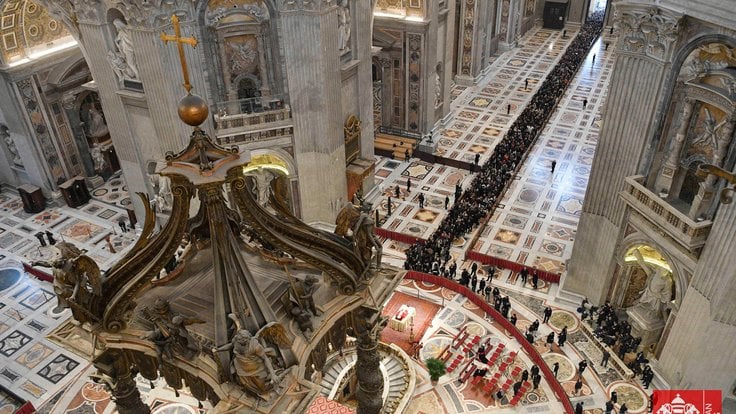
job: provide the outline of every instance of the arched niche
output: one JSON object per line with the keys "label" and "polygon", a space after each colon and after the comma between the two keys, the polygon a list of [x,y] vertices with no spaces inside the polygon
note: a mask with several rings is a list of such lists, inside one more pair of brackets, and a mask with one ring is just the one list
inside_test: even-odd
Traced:
{"label": "arched niche", "polygon": [[[623,307],[628,307],[632,306],[641,298],[642,294],[650,281],[643,266],[649,266],[649,270],[656,272],[660,270],[669,274],[671,290],[668,302],[672,302],[676,299],[677,285],[673,276],[673,267],[671,263],[657,248],[645,243],[637,243],[630,246],[625,252],[623,256],[623,260],[625,264],[625,270],[629,275],[621,305]],[[643,260],[643,264],[636,258],[635,251],[639,252]]]}
{"label": "arched niche", "polygon": [[718,205],[716,194],[719,185],[714,178],[699,178],[695,173],[699,164],[713,164],[729,170],[734,166],[733,130],[736,119],[736,59],[733,55],[734,48],[727,43],[705,40],[691,47],[684,58],[677,59],[681,63],[675,75],[676,79],[670,99],[669,110],[663,126],[662,134],[648,182],[654,191],[666,198],[672,205],[693,219],[708,219],[713,217]]}
{"label": "arched niche", "polygon": [[280,194],[288,206],[294,211],[294,202],[297,189],[296,185],[295,168],[291,157],[281,153],[281,151],[267,150],[255,150],[251,152],[251,159],[249,163],[243,167],[243,173],[247,176],[253,177],[257,186],[258,193],[256,195],[259,203],[266,205],[271,192],[271,184],[274,179],[281,177],[285,180],[286,186],[284,193]]}
{"label": "arched niche", "polygon": [[[209,46],[213,55],[218,57],[215,67],[220,74],[217,93],[219,101],[244,101],[273,96],[278,88],[276,84],[280,76],[276,73],[278,66],[277,61],[278,57],[277,35],[271,23],[272,15],[268,3],[261,0],[210,0],[204,12],[204,22],[213,41]],[[249,107],[253,109],[254,105],[240,105],[240,111],[246,111]],[[229,107],[228,113],[232,114],[239,106]]]}

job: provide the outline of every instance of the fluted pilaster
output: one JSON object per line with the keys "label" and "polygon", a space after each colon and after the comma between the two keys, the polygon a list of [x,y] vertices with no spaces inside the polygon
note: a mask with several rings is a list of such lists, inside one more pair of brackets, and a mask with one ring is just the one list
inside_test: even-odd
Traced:
{"label": "fluted pilaster", "polygon": [[[641,163],[649,149],[653,121],[667,71],[666,60],[671,54],[669,41],[660,39],[668,47],[655,53],[647,48],[639,48],[620,42],[603,118],[603,126],[596,151],[575,244],[569,264],[569,269],[562,286],[564,291],[586,296],[595,303],[602,302],[611,282],[609,275],[614,271],[614,258],[622,231],[627,207],[618,194],[625,188],[625,178],[640,173]],[[650,22],[659,18],[634,9],[632,5],[626,5],[629,14],[628,27],[622,35],[627,39],[642,38],[645,45],[657,41],[656,34],[660,27]],[[663,37],[670,36],[672,27],[677,23],[663,18],[666,23],[661,27]]]}
{"label": "fluted pilaster", "polygon": [[289,86],[289,93],[294,123],[294,140],[300,187],[300,195],[303,218],[307,221],[333,222],[346,195],[345,157],[341,113],[340,66],[338,52],[337,33],[338,23],[336,6],[318,11],[291,11],[282,13],[280,28],[284,49],[284,60]]}

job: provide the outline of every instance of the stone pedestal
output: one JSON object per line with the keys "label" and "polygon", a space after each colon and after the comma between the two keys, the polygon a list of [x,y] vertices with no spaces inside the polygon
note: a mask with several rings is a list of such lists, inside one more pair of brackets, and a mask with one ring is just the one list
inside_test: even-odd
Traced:
{"label": "stone pedestal", "polygon": [[649,311],[639,306],[634,306],[626,310],[632,330],[632,335],[635,337],[642,337],[641,348],[646,349],[653,343],[658,342],[660,338],[665,325],[665,322],[660,318],[655,316]]}

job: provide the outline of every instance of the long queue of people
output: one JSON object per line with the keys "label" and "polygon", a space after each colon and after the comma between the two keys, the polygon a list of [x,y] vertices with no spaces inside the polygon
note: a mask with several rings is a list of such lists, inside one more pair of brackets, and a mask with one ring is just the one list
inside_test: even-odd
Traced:
{"label": "long queue of people", "polygon": [[564,93],[590,48],[601,33],[603,17],[603,12],[597,12],[591,16],[532,98],[529,104],[514,122],[505,136],[496,147],[489,160],[484,163],[468,188],[462,193],[441,223],[439,227],[425,243],[414,243],[406,252],[405,268],[426,272],[431,271],[433,262],[448,263],[452,241],[472,230],[491,210],[501,196],[507,183],[513,176],[525,153],[532,144],[554,110],[559,99]]}

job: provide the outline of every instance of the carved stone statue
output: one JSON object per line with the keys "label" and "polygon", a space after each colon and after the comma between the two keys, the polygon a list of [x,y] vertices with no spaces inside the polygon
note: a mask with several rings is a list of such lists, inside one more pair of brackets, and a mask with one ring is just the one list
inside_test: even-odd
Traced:
{"label": "carved stone statue", "polygon": [[17,165],[22,166],[22,160],[18,152],[17,148],[13,139],[6,125],[0,124],[0,137],[2,137],[5,142],[7,148],[10,153],[13,163]]}
{"label": "carved stone statue", "polygon": [[312,314],[308,311],[298,306],[293,306],[290,312],[293,318],[299,327],[299,328],[308,339],[310,338],[314,329],[312,319]]}
{"label": "carved stone statue", "polygon": [[44,261],[33,261],[31,266],[40,266],[53,268],[53,284],[59,308],[73,308],[74,317],[81,322],[89,320],[81,309],[80,304],[84,305],[91,295],[99,296],[101,292],[101,273],[96,263],[75,246],[67,242],[62,242],[55,244],[60,252],[60,257],[50,262]]}
{"label": "carved stone statue", "polygon": [[153,342],[156,347],[159,364],[163,364],[165,358],[172,361],[175,355],[179,355],[186,359],[191,360],[201,350],[197,340],[190,334],[186,327],[191,324],[204,323],[202,320],[192,317],[187,317],[179,313],[172,310],[168,301],[164,299],[158,298],[155,302],[153,307],[143,307],[141,317],[153,325],[153,330],[149,331],[140,338],[147,339]]}
{"label": "carved stone statue", "polygon": [[269,202],[269,197],[271,193],[271,188],[270,184],[274,177],[273,174],[266,169],[260,167],[258,170],[250,172],[256,181],[257,196],[257,200],[260,205],[265,207]]}
{"label": "carved stone statue", "polygon": [[90,137],[95,138],[101,138],[106,136],[110,133],[107,125],[101,112],[92,107],[88,108],[88,133]]}
{"label": "carved stone statue", "polygon": [[435,93],[435,106],[439,106],[442,102],[442,92],[441,81],[439,73],[435,73],[435,84],[436,88]]}
{"label": "carved stone statue", "polygon": [[105,166],[105,159],[102,153],[102,149],[99,143],[95,143],[90,149],[90,153],[92,158],[95,170],[99,172],[103,170]]}
{"label": "carved stone statue", "polygon": [[359,217],[353,228],[353,235],[355,242],[355,246],[358,253],[366,265],[370,265],[372,255],[372,248],[376,248],[376,268],[380,268],[381,264],[382,250],[382,245],[374,233],[375,229],[375,224],[371,214],[371,209],[372,205],[369,203],[364,203],[361,207],[361,212]]}
{"label": "carved stone statue", "polygon": [[314,294],[319,288],[320,284],[315,276],[309,275],[303,280],[299,280],[294,289],[295,291],[292,295],[292,302],[293,302],[303,309],[308,310],[315,316],[319,316],[314,299]]}
{"label": "carved stone statue", "polygon": [[121,71],[123,78],[134,80],[138,80],[139,76],[132,39],[127,25],[120,19],[113,20],[113,24],[117,30],[117,34],[115,39],[115,43],[118,50],[116,60],[121,58],[124,64],[124,70],[120,62],[114,63],[111,61],[113,68],[121,68],[115,71]]}
{"label": "carved stone statue", "polygon": [[370,214],[372,206],[370,203],[364,203],[361,207],[361,212],[351,203],[347,202],[338,215],[336,219],[336,227],[334,233],[352,240],[356,254],[362,259],[362,261],[367,267],[371,265],[372,249],[376,248],[376,267],[380,268],[382,253],[382,245],[374,233],[375,227],[375,223]]}
{"label": "carved stone statue", "polygon": [[349,45],[351,34],[351,20],[350,7],[349,0],[342,0],[340,7],[338,9],[338,15],[339,25],[338,27],[339,35],[338,39],[339,43],[339,50],[344,51],[349,49]]}
{"label": "carved stone statue", "polygon": [[648,281],[644,290],[641,296],[635,303],[635,305],[647,311],[657,318],[663,318],[665,309],[671,298],[672,280],[670,273],[664,268],[653,266],[646,262],[637,248],[633,253],[638,263],[647,275]]}
{"label": "carved stone statue", "polygon": [[276,355],[273,349],[264,347],[262,343],[256,338],[252,336],[250,332],[244,329],[240,329],[234,334],[230,343],[215,349],[214,352],[232,350],[231,373],[236,376],[239,384],[249,391],[259,395],[264,394],[274,389],[278,385],[280,381],[270,358]]}
{"label": "carved stone statue", "polygon": [[112,51],[108,51],[107,55],[107,59],[116,75],[119,83],[123,82],[125,78],[132,78],[128,67],[122,55],[118,53]]}

